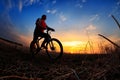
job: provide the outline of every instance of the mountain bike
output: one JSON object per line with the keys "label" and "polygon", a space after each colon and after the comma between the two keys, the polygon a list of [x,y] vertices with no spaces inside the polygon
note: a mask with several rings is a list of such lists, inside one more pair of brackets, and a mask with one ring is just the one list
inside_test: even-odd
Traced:
{"label": "mountain bike", "polygon": [[63,48],[62,44],[58,39],[54,38],[51,37],[50,34],[52,30],[48,29],[47,29],[46,33],[47,31],[47,35],[49,35],[49,38],[48,39],[50,40],[46,41],[45,46],[46,47],[42,47],[41,45],[43,42],[44,37],[43,39],[43,37],[39,37],[35,43],[33,43],[33,40],[30,44],[30,51],[32,55],[32,57],[33,57],[41,51],[42,54],[42,50],[46,50],[45,51],[50,59],[53,60],[55,60],[61,58],[63,54]]}

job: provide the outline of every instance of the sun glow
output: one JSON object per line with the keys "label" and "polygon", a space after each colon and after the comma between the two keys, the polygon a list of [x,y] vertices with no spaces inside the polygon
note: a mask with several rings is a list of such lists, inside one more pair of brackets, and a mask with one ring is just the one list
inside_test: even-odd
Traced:
{"label": "sun glow", "polygon": [[64,47],[65,46],[76,47],[82,45],[80,44],[84,44],[84,42],[80,41],[65,41],[67,42],[63,42]]}
{"label": "sun glow", "polygon": [[84,46],[85,44],[85,42],[79,41],[65,41],[64,43],[63,41],[64,50],[65,52],[72,53],[76,53],[80,51],[80,50],[84,48],[83,44]]}

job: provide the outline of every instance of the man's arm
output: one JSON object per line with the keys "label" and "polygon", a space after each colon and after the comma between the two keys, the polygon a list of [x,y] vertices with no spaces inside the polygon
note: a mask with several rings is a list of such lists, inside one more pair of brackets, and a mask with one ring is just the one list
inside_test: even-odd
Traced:
{"label": "man's arm", "polygon": [[46,26],[48,30],[56,31],[54,29],[47,26]]}

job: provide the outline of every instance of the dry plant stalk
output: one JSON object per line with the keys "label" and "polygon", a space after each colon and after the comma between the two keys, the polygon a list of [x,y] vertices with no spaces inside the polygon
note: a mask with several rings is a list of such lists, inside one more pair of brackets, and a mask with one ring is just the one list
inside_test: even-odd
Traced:
{"label": "dry plant stalk", "polygon": [[74,73],[72,72],[65,74],[57,77],[52,80],[60,80],[65,79],[65,78],[70,76],[70,75]]}
{"label": "dry plant stalk", "polygon": [[97,34],[102,37],[111,43],[118,48],[120,48],[120,46],[115,43],[106,37],[100,34]]}
{"label": "dry plant stalk", "polygon": [[70,70],[74,72],[72,73],[74,73],[76,78],[78,79],[76,80],[80,80],[80,79],[75,70],[73,69]]}
{"label": "dry plant stalk", "polygon": [[70,72],[66,74],[59,76],[52,80],[61,80],[65,79],[65,78],[70,76],[70,75],[74,74],[77,80],[81,80],[80,79],[78,75],[74,69],[69,69],[73,72]]}
{"label": "dry plant stalk", "polygon": [[99,79],[104,76],[105,76],[105,75],[107,72],[107,70],[102,70],[104,71],[99,72],[92,76],[94,77],[92,78]]}
{"label": "dry plant stalk", "polygon": [[24,77],[13,75],[9,76],[4,76],[0,77],[0,80],[3,79],[15,78],[23,80],[42,80],[42,78],[30,78]]}
{"label": "dry plant stalk", "polygon": [[114,19],[120,29],[120,25],[116,18],[112,15],[111,15],[113,19]]}

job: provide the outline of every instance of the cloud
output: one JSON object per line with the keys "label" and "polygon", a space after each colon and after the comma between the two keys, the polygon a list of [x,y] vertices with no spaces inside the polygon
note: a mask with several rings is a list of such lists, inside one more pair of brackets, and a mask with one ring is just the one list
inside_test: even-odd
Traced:
{"label": "cloud", "polygon": [[22,11],[23,5],[21,0],[19,0],[19,6],[18,6],[20,13]]}
{"label": "cloud", "polygon": [[120,0],[119,0],[115,2],[117,3],[116,4],[111,11],[112,12],[108,15],[110,16],[111,14],[114,15],[112,14],[116,15],[120,15]]}
{"label": "cloud", "polygon": [[[0,37],[13,41],[24,44],[27,44],[28,45],[30,40],[28,39],[31,39],[31,35],[30,34],[26,34],[19,32],[19,30],[17,26],[15,26],[10,17],[9,12],[11,9],[15,7],[18,8],[19,11],[23,11],[22,10],[24,6],[32,5],[34,2],[35,1],[37,1],[36,2],[40,0],[31,0],[32,1],[28,0],[18,0],[16,3],[16,0],[1,0],[2,2],[3,7],[4,5],[4,9],[0,14]],[[27,31],[28,33],[30,32],[28,31]]]}
{"label": "cloud", "polygon": [[116,7],[117,8],[113,10],[115,10],[114,13],[115,15],[115,13],[119,15],[120,15],[120,0],[115,4],[117,4]]}
{"label": "cloud", "polygon": [[17,26],[15,26],[11,20],[9,15],[7,11],[3,11],[0,15],[0,37],[10,40],[16,42],[24,44],[26,44],[30,41],[28,39],[30,39],[30,37],[28,38],[28,35],[25,35],[19,32],[19,29],[18,31]]}
{"label": "cloud", "polygon": [[30,0],[30,4],[32,5],[34,1],[35,0]]}
{"label": "cloud", "polygon": [[92,25],[90,25],[87,27],[86,28],[87,32],[88,31],[96,30],[96,27],[91,24]]}
{"label": "cloud", "polygon": [[59,14],[59,19],[58,23],[61,24],[61,23],[66,21],[67,19],[63,14]]}
{"label": "cloud", "polygon": [[43,3],[42,2],[42,0],[19,0],[18,6],[20,13],[22,11],[23,7],[28,6],[35,4]]}
{"label": "cloud", "polygon": [[59,18],[60,16],[60,21],[64,22],[65,21],[68,19],[62,14],[60,14]]}
{"label": "cloud", "polygon": [[83,8],[84,3],[88,2],[85,0],[77,0],[75,6],[75,7],[79,8]]}
{"label": "cloud", "polygon": [[34,4],[38,4],[42,3],[42,0],[16,0],[18,1],[14,0],[2,0],[3,2],[3,4],[6,8],[6,10],[9,10],[13,8],[13,7],[17,7],[20,12],[22,11],[22,10],[25,6],[29,6]]}
{"label": "cloud", "polygon": [[88,2],[86,0],[82,0],[83,3]]}
{"label": "cloud", "polygon": [[117,5],[120,6],[120,0],[117,2]]}
{"label": "cloud", "polygon": [[42,0],[21,0],[23,4],[23,6],[27,6],[35,4],[39,4],[42,3]]}
{"label": "cloud", "polygon": [[56,0],[53,0],[52,3],[52,4],[56,4]]}
{"label": "cloud", "polygon": [[83,8],[82,7],[84,6],[81,4],[76,4],[75,7]]}
{"label": "cloud", "polygon": [[51,14],[55,14],[57,11],[56,9],[52,10],[49,10],[49,8],[46,12]]}
{"label": "cloud", "polygon": [[18,41],[16,40],[19,39],[18,35],[16,34],[18,34],[16,29],[14,25],[12,23],[8,14],[6,13],[4,13],[0,15],[0,37],[6,38],[14,41]]}
{"label": "cloud", "polygon": [[91,20],[91,22],[95,20],[99,20],[99,15],[97,14],[94,15],[93,14],[89,20],[90,22]]}

